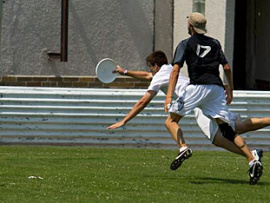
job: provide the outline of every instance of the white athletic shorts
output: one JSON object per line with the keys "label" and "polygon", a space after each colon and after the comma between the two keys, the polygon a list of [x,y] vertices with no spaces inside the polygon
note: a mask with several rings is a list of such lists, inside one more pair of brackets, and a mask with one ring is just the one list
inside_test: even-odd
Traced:
{"label": "white athletic shorts", "polygon": [[[195,108],[194,111],[196,120],[200,128],[203,132],[206,137],[213,143],[214,139],[219,127],[217,123],[214,119],[203,114],[202,110],[198,108]],[[235,130],[235,124],[236,120],[241,120],[241,118],[239,114],[235,113],[229,111],[229,118],[231,127]]]}
{"label": "white athletic shorts", "polygon": [[216,85],[188,85],[183,95],[178,98],[175,102],[173,102],[169,111],[170,113],[174,113],[183,116],[189,113],[197,107],[198,107],[203,111],[204,115],[209,116],[213,118],[219,118],[225,122],[229,123],[229,111],[226,102],[225,95],[223,87]]}
{"label": "white athletic shorts", "polygon": [[[200,108],[205,116],[210,118],[219,119],[230,124],[229,111],[227,106],[223,87],[216,85],[188,85],[183,95],[178,98],[175,102],[173,102],[169,111],[170,113],[174,113],[178,115],[182,116],[186,115],[196,108]],[[210,136],[215,129],[212,122],[208,121],[210,122],[208,127],[210,135],[209,139],[213,139],[215,134],[214,133],[213,138]]]}

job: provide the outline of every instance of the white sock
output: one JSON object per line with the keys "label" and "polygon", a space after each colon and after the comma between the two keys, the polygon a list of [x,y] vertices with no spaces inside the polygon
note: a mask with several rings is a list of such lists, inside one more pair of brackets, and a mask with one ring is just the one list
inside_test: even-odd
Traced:
{"label": "white sock", "polygon": [[259,158],[259,157],[256,150],[252,150],[251,152],[255,160],[256,159],[258,162]]}
{"label": "white sock", "polygon": [[249,167],[251,167],[254,163],[256,160],[256,159],[253,160],[249,162]]}
{"label": "white sock", "polygon": [[187,149],[187,147],[181,147],[179,150],[179,152],[181,152]]}

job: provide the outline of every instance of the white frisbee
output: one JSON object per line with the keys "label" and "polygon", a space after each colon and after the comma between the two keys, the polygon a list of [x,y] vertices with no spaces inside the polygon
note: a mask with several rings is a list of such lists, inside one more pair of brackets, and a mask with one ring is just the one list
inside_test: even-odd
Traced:
{"label": "white frisbee", "polygon": [[117,65],[114,60],[113,60],[109,58],[104,58],[106,59],[103,59],[97,64],[96,69],[96,73],[97,77],[101,82],[105,83],[109,83],[113,82],[116,78],[117,77],[117,73],[113,73],[114,69],[115,71],[117,67]]}

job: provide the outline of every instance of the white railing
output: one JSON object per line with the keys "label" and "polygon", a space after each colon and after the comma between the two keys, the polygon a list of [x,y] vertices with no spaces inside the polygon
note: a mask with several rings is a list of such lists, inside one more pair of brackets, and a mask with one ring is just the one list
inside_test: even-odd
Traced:
{"label": "white railing", "polygon": [[[24,144],[47,145],[86,145],[90,146],[131,147],[166,148],[176,148],[176,145],[164,126],[164,122],[167,115],[163,113],[164,94],[160,93],[156,97],[148,106],[144,111],[124,127],[116,130],[107,130],[106,127],[124,117],[126,113],[130,111],[139,98],[144,94],[145,90],[137,89],[101,89],[71,88],[11,87],[0,87],[0,144]],[[256,91],[234,91],[234,101],[230,107],[230,109],[241,114],[243,118],[248,117],[261,117],[270,115],[270,92]],[[206,150],[221,150],[214,146],[206,139],[197,125],[192,113],[183,119],[181,123],[187,143],[194,148]],[[250,132],[243,135],[246,139],[247,143],[253,148],[258,147],[270,151],[270,129],[268,127],[255,132]]]}

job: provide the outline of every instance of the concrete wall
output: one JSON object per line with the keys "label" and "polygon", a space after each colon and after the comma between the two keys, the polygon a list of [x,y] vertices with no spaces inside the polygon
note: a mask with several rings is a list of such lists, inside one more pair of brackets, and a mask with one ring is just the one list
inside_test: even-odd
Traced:
{"label": "concrete wall", "polygon": [[2,23],[2,2],[3,4],[2,0],[0,0],[0,48],[1,46],[1,37]]}
{"label": "concrete wall", "polygon": [[[193,4],[193,0],[98,0],[90,0],[86,1],[82,0],[69,0],[69,29],[68,62],[52,61],[48,61],[47,52],[60,52],[60,29],[61,1],[56,1],[50,0],[38,2],[34,0],[22,1],[24,0],[10,0],[3,4],[3,21],[0,72],[0,76],[11,75],[54,75],[58,76],[65,75],[95,75],[95,67],[99,60],[106,57],[112,58],[121,65],[127,68],[135,70],[145,70],[145,57],[154,50],[163,50],[171,61],[173,52],[180,41],[188,37],[187,28],[187,21],[186,17],[192,12]],[[219,39],[230,63],[232,62],[233,50],[234,4],[235,0],[206,0],[205,5],[205,14],[208,20],[208,35],[212,36]],[[182,72],[187,72],[185,68]]]}
{"label": "concrete wall", "polygon": [[[232,67],[233,53],[234,29],[234,16],[235,0],[222,0],[218,1],[212,0],[206,0],[206,14],[205,14],[208,20],[208,24],[207,29],[208,27],[208,35],[218,39],[220,42],[225,53],[227,60]],[[224,78],[223,70],[220,66],[221,77]]]}
{"label": "concrete wall", "polygon": [[[189,37],[187,27],[187,16],[189,16],[192,11],[192,0],[175,0],[174,3],[174,39],[173,48],[175,52],[175,50],[180,41]],[[187,76],[188,76],[187,69],[186,65],[182,68],[181,73],[183,74]]]}
{"label": "concrete wall", "polygon": [[167,1],[161,0],[155,0],[155,19],[154,23],[155,27],[154,42],[154,50],[161,50],[165,52],[168,58],[169,62],[172,60],[173,52],[173,4],[174,0],[165,0]]}
{"label": "concrete wall", "polygon": [[144,69],[145,65],[145,57],[154,50],[154,0],[73,0],[69,0],[69,35],[68,62],[52,61],[48,61],[47,52],[60,52],[60,29],[61,1],[49,0],[43,1],[29,0],[9,0],[4,3],[3,8],[3,21],[0,75],[95,75],[94,69],[99,60],[106,57],[110,57],[114,59],[123,66],[130,67],[134,69]]}

